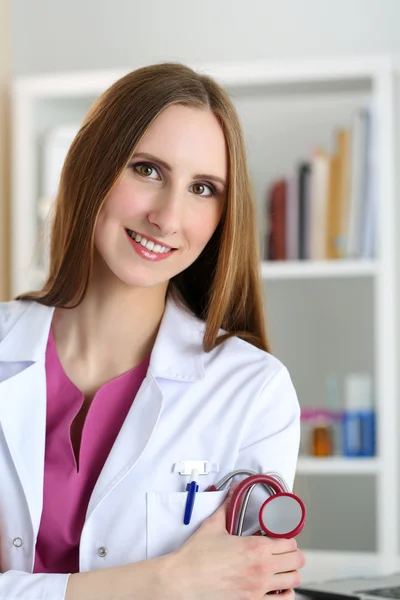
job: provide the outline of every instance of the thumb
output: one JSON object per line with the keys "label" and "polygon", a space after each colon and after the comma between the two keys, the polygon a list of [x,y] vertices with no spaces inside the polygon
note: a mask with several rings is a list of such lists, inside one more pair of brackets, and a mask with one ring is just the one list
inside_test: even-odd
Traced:
{"label": "thumb", "polygon": [[225,499],[210,518],[215,522],[219,523],[226,531],[226,522],[228,511],[229,505],[234,492],[239,484],[239,482],[232,484]]}

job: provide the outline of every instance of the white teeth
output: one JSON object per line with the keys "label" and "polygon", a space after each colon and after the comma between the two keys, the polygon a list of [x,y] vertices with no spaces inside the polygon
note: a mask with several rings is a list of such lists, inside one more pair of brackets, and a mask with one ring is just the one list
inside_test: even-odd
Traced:
{"label": "white teeth", "polygon": [[133,240],[141,245],[150,251],[156,253],[165,253],[171,251],[171,248],[163,246],[156,244],[152,241],[147,239],[139,234],[135,233],[134,231],[128,230],[129,235]]}
{"label": "white teeth", "polygon": [[146,245],[146,247],[148,250],[152,251],[155,245],[153,241],[148,241]]}

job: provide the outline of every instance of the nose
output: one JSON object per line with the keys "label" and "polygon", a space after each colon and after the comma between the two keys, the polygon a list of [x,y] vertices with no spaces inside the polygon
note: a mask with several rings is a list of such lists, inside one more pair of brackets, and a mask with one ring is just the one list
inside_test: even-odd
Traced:
{"label": "nose", "polygon": [[162,235],[171,235],[179,232],[182,215],[182,206],[183,208],[182,196],[177,189],[171,188],[161,190],[155,199],[153,205],[149,211],[147,217],[150,224],[157,228]]}

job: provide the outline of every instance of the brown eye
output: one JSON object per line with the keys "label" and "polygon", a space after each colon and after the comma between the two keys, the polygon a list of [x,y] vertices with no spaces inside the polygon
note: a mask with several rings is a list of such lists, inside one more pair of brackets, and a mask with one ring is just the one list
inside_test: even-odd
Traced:
{"label": "brown eye", "polygon": [[156,168],[149,164],[137,163],[139,164],[133,165],[133,167],[136,171],[138,173],[142,176],[151,179],[158,179],[159,177]]}
{"label": "brown eye", "polygon": [[193,186],[193,190],[195,194],[199,194],[199,195],[203,194],[205,190],[205,186],[201,184],[196,184]]}
{"label": "brown eye", "polygon": [[196,195],[207,197],[215,195],[215,191],[211,186],[200,183],[196,183],[191,186],[190,187],[191,191]]}
{"label": "brown eye", "polygon": [[140,165],[139,170],[141,174],[146,176],[150,176],[152,172],[152,168],[146,165]]}

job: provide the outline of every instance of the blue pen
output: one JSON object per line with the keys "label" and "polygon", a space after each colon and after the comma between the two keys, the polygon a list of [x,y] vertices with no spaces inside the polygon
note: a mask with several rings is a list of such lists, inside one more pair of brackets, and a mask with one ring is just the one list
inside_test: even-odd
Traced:
{"label": "blue pen", "polygon": [[196,494],[199,490],[199,486],[196,481],[198,477],[198,470],[193,469],[191,473],[190,479],[186,486],[187,496],[184,517],[184,524],[188,525],[190,522],[193,510],[195,499]]}

